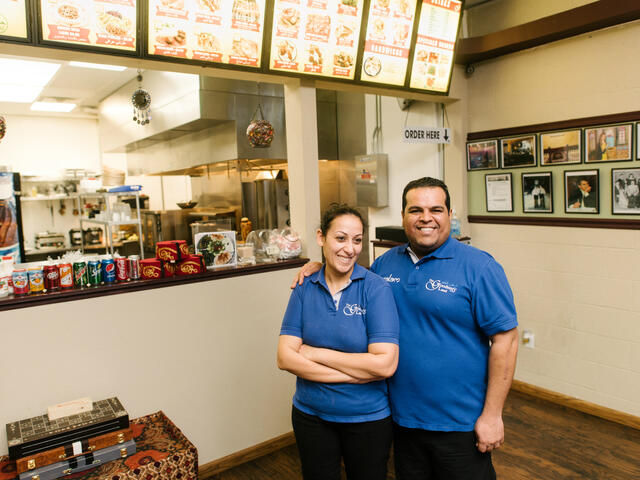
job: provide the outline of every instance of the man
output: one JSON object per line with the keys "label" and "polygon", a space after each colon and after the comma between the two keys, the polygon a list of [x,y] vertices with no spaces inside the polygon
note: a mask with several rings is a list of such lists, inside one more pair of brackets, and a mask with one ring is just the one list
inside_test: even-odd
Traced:
{"label": "man", "polygon": [[546,209],[545,202],[545,196],[546,192],[544,188],[540,184],[539,179],[534,179],[534,186],[531,191],[531,195],[534,201],[534,209]]}
{"label": "man", "polygon": [[[404,189],[402,219],[409,243],[392,249],[376,260],[370,269],[390,282],[400,317],[399,362],[395,375],[388,381],[394,424],[394,453],[397,480],[487,480],[496,478],[490,452],[504,443],[502,410],[513,377],[518,342],[516,313],[512,294],[502,267],[488,254],[450,238],[450,197],[446,186],[441,180],[425,177],[409,183]],[[308,272],[317,268],[315,264],[303,269]]]}
{"label": "man", "polygon": [[578,209],[578,208],[595,210],[597,206],[597,193],[592,192],[592,188],[587,178],[580,178],[578,185],[578,191],[570,201],[570,208],[574,209]]}

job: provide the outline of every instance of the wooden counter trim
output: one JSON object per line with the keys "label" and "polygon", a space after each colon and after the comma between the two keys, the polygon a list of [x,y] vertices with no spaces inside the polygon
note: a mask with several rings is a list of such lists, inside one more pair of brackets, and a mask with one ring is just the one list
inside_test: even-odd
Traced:
{"label": "wooden counter trim", "polygon": [[537,124],[521,126],[492,130],[467,133],[467,141],[473,141],[491,138],[507,137],[516,135],[536,133],[579,128],[601,125],[633,122],[640,120],[640,111],[627,112],[587,117]]}
{"label": "wooden counter trim", "polygon": [[513,380],[512,386],[512,390],[534,397],[539,398],[564,407],[569,408],[594,416],[640,430],[640,417],[625,413],[566,395],[549,390],[517,380]]}
{"label": "wooden counter trim", "polygon": [[19,296],[13,296],[0,300],[0,312],[9,310],[84,299],[173,286],[247,275],[262,273],[279,270],[298,268],[309,261],[305,257],[295,259],[242,267],[233,267],[210,271],[201,274],[189,276],[177,276],[152,280],[140,280],[123,283],[116,283],[93,288],[74,289],[33,295]]}
{"label": "wooden counter trim", "polygon": [[282,435],[216,460],[207,463],[199,467],[198,474],[198,479],[208,479],[217,474],[279,450],[295,443],[295,437],[292,431]]}
{"label": "wooden counter trim", "polygon": [[455,63],[464,65],[468,65],[537,46],[597,30],[640,19],[640,3],[632,1],[610,0],[601,0],[595,2],[486,35],[459,39],[456,47]]}
{"label": "wooden counter trim", "polygon": [[594,228],[634,230],[640,229],[640,219],[584,218],[548,217],[530,217],[489,215],[468,215],[468,223],[501,224],[532,226],[563,227]]}

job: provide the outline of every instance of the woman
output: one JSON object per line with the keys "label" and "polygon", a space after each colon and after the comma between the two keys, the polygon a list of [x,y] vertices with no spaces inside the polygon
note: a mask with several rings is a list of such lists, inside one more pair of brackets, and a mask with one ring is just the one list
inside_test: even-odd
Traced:
{"label": "woman", "polygon": [[307,278],[302,286],[293,290],[283,321],[278,347],[278,367],[298,376],[293,401],[292,420],[305,480],[340,480],[340,464],[343,459],[348,480],[384,480],[392,436],[392,425],[385,379],[394,373],[398,362],[398,317],[390,286],[381,278],[355,263],[363,245],[364,222],[358,210],[345,205],[332,205],[324,215],[317,233],[317,242],[322,247],[325,263],[321,270]]}

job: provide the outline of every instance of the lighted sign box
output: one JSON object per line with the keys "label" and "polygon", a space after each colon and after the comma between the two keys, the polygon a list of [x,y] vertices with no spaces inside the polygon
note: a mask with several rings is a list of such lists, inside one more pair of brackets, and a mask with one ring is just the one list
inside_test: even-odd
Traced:
{"label": "lighted sign box", "polygon": [[149,54],[223,64],[260,68],[262,64],[262,46],[264,30],[265,0],[150,0],[148,20],[148,41],[147,50]]}
{"label": "lighted sign box", "polygon": [[0,0],[0,38],[16,39],[21,40],[28,40],[29,34],[27,19],[27,11],[26,0]]}

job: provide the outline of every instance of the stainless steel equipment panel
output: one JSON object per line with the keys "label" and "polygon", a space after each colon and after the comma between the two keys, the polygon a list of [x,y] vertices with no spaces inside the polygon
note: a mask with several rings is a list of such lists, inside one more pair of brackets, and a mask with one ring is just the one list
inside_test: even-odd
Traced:
{"label": "stainless steel equipment panel", "polygon": [[355,159],[356,195],[357,206],[382,207],[388,206],[388,154],[371,154],[356,156]]}

